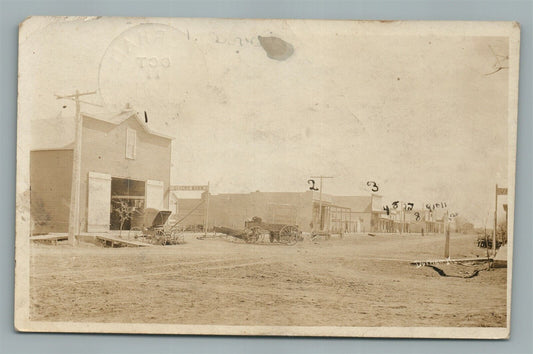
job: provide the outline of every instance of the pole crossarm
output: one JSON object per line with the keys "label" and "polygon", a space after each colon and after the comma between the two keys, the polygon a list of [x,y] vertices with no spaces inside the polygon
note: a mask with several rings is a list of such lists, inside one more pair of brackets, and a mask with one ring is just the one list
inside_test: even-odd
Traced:
{"label": "pole crossarm", "polygon": [[55,94],[56,98],[59,99],[68,99],[77,98],[81,96],[97,94],[97,91],[90,91],[92,92],[87,92],[79,93],[68,95],[61,95]]}
{"label": "pole crossarm", "polygon": [[96,94],[96,91],[92,92],[88,92],[77,95],[66,95],[62,96],[56,94],[56,99],[66,99],[79,103],[87,104],[98,107],[104,107],[103,105],[87,101],[81,100],[80,101],[79,96],[82,96]]}

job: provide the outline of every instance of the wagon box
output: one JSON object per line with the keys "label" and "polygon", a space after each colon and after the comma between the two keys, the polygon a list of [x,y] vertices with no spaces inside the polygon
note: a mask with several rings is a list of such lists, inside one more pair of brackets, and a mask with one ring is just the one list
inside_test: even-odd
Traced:
{"label": "wagon box", "polygon": [[264,223],[261,218],[256,216],[249,221],[245,221],[245,228],[250,230],[252,242],[256,242],[260,239],[262,235],[268,234],[271,243],[277,242],[292,245],[298,241],[302,240],[301,234],[298,225],[282,224],[268,223]]}

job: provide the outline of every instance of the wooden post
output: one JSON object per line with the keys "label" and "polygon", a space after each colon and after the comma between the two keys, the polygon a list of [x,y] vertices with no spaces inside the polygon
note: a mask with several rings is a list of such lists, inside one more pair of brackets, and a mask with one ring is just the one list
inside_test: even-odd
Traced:
{"label": "wooden post", "polygon": [[448,210],[447,210],[443,224],[445,236],[445,243],[444,258],[449,258],[449,251],[450,235],[448,222]]}
{"label": "wooden post", "polygon": [[404,232],[405,222],[405,214],[404,203],[405,202],[401,201],[399,203],[399,209],[398,209],[400,213],[399,217],[400,227],[400,234],[401,236]]}
{"label": "wooden post", "polygon": [[496,253],[496,239],[497,219],[497,214],[498,202],[497,204],[498,196],[498,186],[496,183],[495,192],[495,202],[494,221],[493,236],[492,249],[493,257]]}
{"label": "wooden post", "polygon": [[76,102],[75,127],[75,144],[73,154],[73,167],[71,183],[71,196],[69,216],[68,242],[72,245],[75,243],[76,235],[79,234],[79,199],[80,185],[81,163],[81,158],[82,120],[80,112],[79,92],[77,89],[75,104]]}
{"label": "wooden post", "polygon": [[331,231],[333,227],[332,226],[332,209],[331,205],[328,207],[326,207],[327,215],[327,225],[326,229],[329,233]]}
{"label": "wooden post", "polygon": [[332,178],[334,177],[322,176],[311,176],[311,178],[320,178],[319,197],[319,221],[318,219],[319,225],[319,232],[322,231],[322,195],[323,179],[326,178]]}
{"label": "wooden post", "polygon": [[209,201],[210,187],[210,183],[208,180],[206,195],[206,203],[204,223],[204,237],[207,237],[208,222],[209,212]]}
{"label": "wooden post", "polygon": [[406,217],[405,219],[406,209],[407,205],[406,204],[402,202],[402,232],[405,233],[406,233]]}
{"label": "wooden post", "polygon": [[319,197],[319,232],[322,231],[322,192],[323,180],[321,176],[320,178]]}
{"label": "wooden post", "polygon": [[[76,105],[75,122],[75,136],[73,158],[71,189],[71,196],[69,212],[68,243],[74,245],[76,241],[76,235],[79,235],[80,229],[80,219],[79,215],[80,203],[80,190],[81,168],[81,158],[82,140],[83,122],[80,110],[80,96],[91,95],[96,94],[97,91],[81,93],[77,90],[75,94],[62,96],[56,95],[56,99],[68,99],[74,101]],[[89,102],[82,102],[91,105],[100,106],[100,105]]]}

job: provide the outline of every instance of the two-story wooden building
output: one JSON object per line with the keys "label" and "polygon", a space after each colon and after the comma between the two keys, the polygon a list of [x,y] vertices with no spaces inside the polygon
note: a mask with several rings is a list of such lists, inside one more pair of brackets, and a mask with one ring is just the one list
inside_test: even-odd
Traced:
{"label": "two-story wooden building", "polygon": [[[168,209],[171,160],[172,138],[168,136],[152,131],[136,112],[128,109],[116,115],[105,117],[82,113],[81,170],[80,195],[80,232],[97,232],[120,229],[120,221],[115,208],[122,202],[136,209],[152,208],[161,209]],[[67,232],[69,220],[74,141],[64,146],[52,146],[32,150],[30,163],[31,207],[33,229],[31,233]],[[123,228],[130,228],[127,223]]]}

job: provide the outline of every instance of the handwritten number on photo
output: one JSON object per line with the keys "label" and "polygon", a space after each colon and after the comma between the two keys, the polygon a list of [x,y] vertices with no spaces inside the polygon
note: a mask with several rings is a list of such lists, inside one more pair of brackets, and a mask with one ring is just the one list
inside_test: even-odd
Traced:
{"label": "handwritten number on photo", "polygon": [[367,181],[367,186],[371,186],[372,187],[371,191],[374,192],[380,191],[379,190],[379,188],[377,184],[375,183],[377,182],[371,181]]}
{"label": "handwritten number on photo", "polygon": [[318,191],[319,189],[315,187],[315,181],[313,179],[310,179],[306,182],[312,186],[308,189],[314,191]]}

